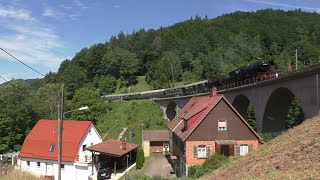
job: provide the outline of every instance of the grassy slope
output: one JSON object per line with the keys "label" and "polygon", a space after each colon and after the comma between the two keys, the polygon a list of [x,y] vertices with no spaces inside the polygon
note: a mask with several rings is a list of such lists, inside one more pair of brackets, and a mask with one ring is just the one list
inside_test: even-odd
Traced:
{"label": "grassy slope", "polygon": [[110,102],[109,106],[111,107],[111,110],[105,113],[102,121],[97,122],[96,126],[101,136],[105,136],[105,139],[111,138],[116,139],[124,127],[127,127],[128,129],[124,135],[129,142],[129,134],[130,128],[132,131],[132,142],[136,143],[141,144],[141,127],[140,125],[143,121],[145,129],[166,129],[167,120],[164,119],[161,111],[158,105],[154,101],[148,100],[135,100],[133,101],[120,101]]}
{"label": "grassy slope", "polygon": [[246,156],[235,160],[226,166],[202,178],[205,179],[320,179],[320,115],[311,119],[307,120],[302,124],[286,132],[282,135],[265,144],[257,150]]}
{"label": "grassy slope", "polygon": [[133,86],[130,86],[130,92],[137,92],[148,91],[152,90],[152,88],[145,80],[145,76],[137,76],[137,79],[138,83]]}
{"label": "grassy slope", "polygon": [[26,172],[13,169],[14,170],[12,170],[6,175],[1,175],[0,173],[0,180],[39,180],[40,178],[30,173]]}
{"label": "grassy slope", "polygon": [[[130,86],[130,92],[138,92],[149,91],[153,89],[145,80],[145,76],[137,76],[138,83],[132,86]],[[185,85],[182,81],[180,82],[175,82],[175,87],[180,87]],[[129,92],[129,89],[127,89],[126,92]]]}

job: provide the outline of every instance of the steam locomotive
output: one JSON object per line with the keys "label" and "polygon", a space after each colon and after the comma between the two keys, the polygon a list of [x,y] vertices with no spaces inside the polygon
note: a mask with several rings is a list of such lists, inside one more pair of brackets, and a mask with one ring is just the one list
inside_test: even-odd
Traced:
{"label": "steam locomotive", "polygon": [[103,99],[108,100],[128,100],[139,99],[162,98],[166,98],[179,96],[183,96],[197,94],[203,94],[210,93],[210,91],[214,86],[219,90],[240,86],[252,83],[269,79],[277,77],[273,70],[271,70],[271,66],[274,65],[274,62],[269,60],[259,58],[255,63],[250,64],[241,67],[233,71],[229,72],[228,76],[224,77],[218,77],[211,79],[198,82],[180,87],[175,88],[161,89],[149,91],[123,94],[119,94],[109,95],[102,96]]}
{"label": "steam locomotive", "polygon": [[275,72],[271,70],[271,66],[274,65],[274,61],[266,60],[267,59],[257,58],[259,59],[255,62],[251,64],[246,65],[236,69],[236,70],[229,72],[228,76],[226,77],[220,77],[212,79],[209,80],[208,85],[210,87],[216,87],[219,89],[223,89],[239,85],[260,81],[276,77],[276,73]]}

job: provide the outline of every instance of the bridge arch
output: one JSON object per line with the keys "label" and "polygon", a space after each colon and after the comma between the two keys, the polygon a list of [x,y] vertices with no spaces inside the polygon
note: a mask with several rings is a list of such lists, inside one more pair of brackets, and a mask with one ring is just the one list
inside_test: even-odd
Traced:
{"label": "bridge arch", "polygon": [[250,103],[250,101],[245,95],[241,94],[239,94],[239,95],[235,97],[232,103],[233,107],[239,112],[242,117],[245,117]]}
{"label": "bridge arch", "polygon": [[238,94],[234,99],[232,103],[233,107],[239,112],[242,117],[246,119],[249,124],[256,130],[257,128],[257,121],[255,115],[256,113],[254,108],[250,100],[247,96],[243,94]]}
{"label": "bridge arch", "polygon": [[[263,119],[262,130],[263,133],[272,133],[273,135],[277,135],[281,133],[283,131],[287,129],[287,126],[286,121],[289,109],[295,97],[296,99],[297,97],[299,106],[301,105],[301,104],[298,97],[289,89],[284,87],[279,87],[273,91],[268,99],[263,115]],[[302,111],[303,115],[304,113],[303,108]]]}
{"label": "bridge arch", "polygon": [[166,112],[166,117],[170,120],[171,120],[175,117],[178,112],[178,107],[176,103],[172,101],[167,105]]}

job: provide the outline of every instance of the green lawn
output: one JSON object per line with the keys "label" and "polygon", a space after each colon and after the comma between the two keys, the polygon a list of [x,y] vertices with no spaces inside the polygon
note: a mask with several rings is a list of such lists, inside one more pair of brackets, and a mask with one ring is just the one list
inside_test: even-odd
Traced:
{"label": "green lawn", "polygon": [[101,136],[105,139],[109,139],[111,138],[116,139],[123,128],[127,127],[128,128],[124,136],[128,141],[130,140],[129,135],[130,129],[132,133],[132,142],[136,143],[141,144],[141,121],[144,125],[144,129],[150,129],[155,130],[162,129],[166,129],[167,120],[162,117],[163,115],[160,109],[158,104],[153,101],[149,100],[134,100],[132,101],[122,101],[106,102],[110,108],[110,110],[104,114],[102,118],[97,122],[96,126]]}
{"label": "green lawn", "polygon": [[[139,92],[148,91],[152,90],[152,88],[145,80],[145,76],[137,76],[138,83],[136,85],[130,86],[130,92]],[[129,90],[128,91],[129,93]]]}

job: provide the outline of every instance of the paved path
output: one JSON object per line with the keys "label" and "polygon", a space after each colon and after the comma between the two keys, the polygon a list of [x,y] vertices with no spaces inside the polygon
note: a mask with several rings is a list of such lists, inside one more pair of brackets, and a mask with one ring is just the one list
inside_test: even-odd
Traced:
{"label": "paved path", "polygon": [[170,164],[165,157],[166,156],[162,156],[158,157],[154,157],[154,159],[152,159],[148,167],[147,168],[145,173],[147,176],[156,177],[170,178],[175,177],[174,173],[171,174],[171,172],[174,172]]}
{"label": "paved path", "polygon": [[117,140],[121,140],[123,136],[127,129],[128,128],[123,128],[122,132],[120,133],[117,139]]}

